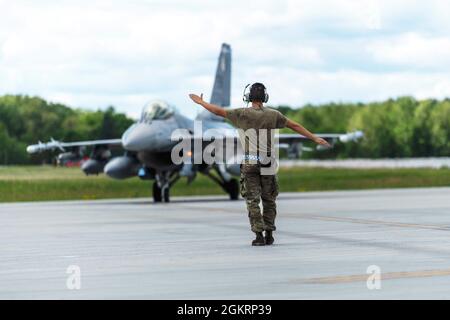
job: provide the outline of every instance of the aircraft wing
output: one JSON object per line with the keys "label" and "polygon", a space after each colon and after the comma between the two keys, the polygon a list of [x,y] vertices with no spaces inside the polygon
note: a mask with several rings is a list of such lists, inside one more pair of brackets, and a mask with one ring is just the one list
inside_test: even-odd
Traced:
{"label": "aircraft wing", "polygon": [[[300,150],[305,151],[313,151],[313,148],[303,146],[304,142],[310,141],[310,139],[300,134],[279,134],[274,137],[277,143],[276,146],[281,149],[287,149],[289,154],[293,153],[298,157]],[[227,139],[227,143],[231,142],[235,145],[237,144],[239,149],[240,143],[237,132],[233,133],[235,134],[229,135],[218,133],[220,134],[203,135],[199,137],[195,137],[191,136],[191,146],[195,149],[199,146],[199,151],[203,152],[204,148],[208,146],[213,141],[223,141],[223,139]],[[341,133],[320,133],[315,135],[327,140],[333,148],[335,142],[338,140],[341,142],[345,143],[353,141],[357,141],[363,137],[363,131],[353,131],[355,132]],[[327,149],[327,147],[317,146],[315,147],[319,150]]]}
{"label": "aircraft wing", "polygon": [[[310,152],[314,150],[313,148],[303,146],[303,142],[310,141],[307,137],[297,134],[280,134],[277,136],[278,140],[278,148],[287,150],[288,158],[299,158],[302,151]],[[328,141],[333,148],[336,139],[344,143],[353,141],[357,141],[363,137],[363,131],[356,131],[352,132],[339,134],[333,133],[329,134],[325,133],[314,134]],[[327,149],[327,147],[321,146],[320,145],[316,146],[316,150],[322,150]]]}
{"label": "aircraft wing", "polygon": [[[352,141],[356,141],[363,137],[363,131],[353,131],[355,132],[343,133],[345,134],[337,133],[320,133],[315,135],[322,138],[326,140],[338,140],[345,143]],[[279,143],[289,143],[298,141],[299,142],[306,141],[310,140],[306,137],[298,134],[278,134]]]}
{"label": "aircraft wing", "polygon": [[[353,131],[355,132],[341,133],[319,133],[315,135],[324,139],[331,142],[338,140],[344,143],[352,141],[357,141],[363,137],[364,135],[362,131]],[[274,137],[278,140],[278,145],[289,145],[295,143],[301,143],[305,142],[310,141],[310,139],[302,135],[296,133],[294,134],[278,134]],[[209,135],[205,135],[198,137],[192,137],[192,143],[195,143],[195,141],[202,141],[205,146],[211,142],[211,139],[217,140],[234,138],[235,143],[239,143],[238,135],[237,132],[231,136],[223,135],[220,132],[217,136],[214,134]]]}
{"label": "aircraft wing", "polygon": [[65,152],[65,148],[70,148],[87,146],[106,145],[111,146],[115,145],[120,146],[122,145],[122,139],[116,139],[94,140],[89,141],[67,142],[63,142],[52,139],[46,143],[39,142],[38,144],[30,145],[26,148],[27,152],[31,154],[38,153],[49,150],[53,150],[58,149]]}

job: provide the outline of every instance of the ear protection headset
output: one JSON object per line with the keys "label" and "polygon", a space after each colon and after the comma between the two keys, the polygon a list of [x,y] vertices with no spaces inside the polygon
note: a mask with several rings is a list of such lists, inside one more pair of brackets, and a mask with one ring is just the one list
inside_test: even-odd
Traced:
{"label": "ear protection headset", "polygon": [[[244,89],[243,96],[243,101],[248,103],[253,101],[256,100],[266,103],[268,102],[269,96],[267,93],[266,87],[261,83],[255,83],[251,85],[249,84],[248,83]],[[246,89],[250,86],[249,90]]]}

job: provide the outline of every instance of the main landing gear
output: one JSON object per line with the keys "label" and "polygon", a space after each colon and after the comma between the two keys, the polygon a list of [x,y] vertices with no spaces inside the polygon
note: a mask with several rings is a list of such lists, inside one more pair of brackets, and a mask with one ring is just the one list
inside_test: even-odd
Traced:
{"label": "main landing gear", "polygon": [[[229,194],[231,200],[239,200],[239,182],[228,173],[223,165],[216,165],[218,166],[205,168],[204,170],[200,170],[200,172],[212,179],[216,183],[221,186],[224,191]],[[170,187],[181,177],[179,171],[166,171],[162,172],[154,173],[154,181],[152,189],[153,193],[153,199],[155,203],[166,202],[170,202]]]}
{"label": "main landing gear", "polygon": [[224,165],[218,165],[213,168],[216,174],[213,174],[209,168],[201,172],[221,186],[223,190],[229,194],[231,200],[239,200],[239,184],[237,180],[231,177],[231,176],[225,169]]}
{"label": "main landing gear", "polygon": [[231,200],[238,200],[239,198],[239,184],[237,180],[233,178],[227,182],[223,183],[225,184],[225,187],[224,187],[229,195]]}

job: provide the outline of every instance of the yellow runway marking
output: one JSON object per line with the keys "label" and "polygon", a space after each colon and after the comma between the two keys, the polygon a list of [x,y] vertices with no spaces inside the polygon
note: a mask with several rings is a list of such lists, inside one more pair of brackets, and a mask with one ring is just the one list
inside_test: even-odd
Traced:
{"label": "yellow runway marking", "polygon": [[[289,217],[294,218],[325,221],[342,222],[362,224],[379,225],[395,227],[409,228],[424,229],[433,230],[450,231],[450,226],[444,225],[421,224],[390,221],[363,219],[344,217],[325,216],[321,215],[307,214],[299,214],[291,212],[285,212],[281,213],[281,217]],[[236,212],[236,210],[232,210],[224,208],[220,208],[188,206],[184,206],[184,208],[196,210],[202,209],[206,209],[210,211],[223,212],[233,213],[237,213],[241,214],[241,212]]]}
{"label": "yellow runway marking", "polygon": [[[436,230],[440,230],[449,231],[450,229],[448,226],[421,224],[410,223],[396,222],[376,220],[363,219],[343,217],[334,217],[318,215],[304,214],[299,214],[298,217],[307,219],[316,220],[328,221],[339,222],[345,222],[361,224],[381,225],[398,227],[411,228],[427,229]],[[292,215],[296,214],[290,213]]]}
{"label": "yellow runway marking", "polygon": [[[363,282],[367,281],[369,274],[360,274],[358,275],[337,276],[312,278],[306,279],[302,279],[290,281],[290,283],[317,284],[338,284],[342,283]],[[416,271],[394,272],[381,273],[381,280],[401,279],[414,278],[432,277],[439,276],[450,276],[450,269],[443,269],[441,270],[430,270]]]}

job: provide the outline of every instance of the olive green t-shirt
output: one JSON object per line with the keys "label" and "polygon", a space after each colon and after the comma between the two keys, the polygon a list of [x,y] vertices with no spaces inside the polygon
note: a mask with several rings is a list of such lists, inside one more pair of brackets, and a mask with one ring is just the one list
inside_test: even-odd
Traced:
{"label": "olive green t-shirt", "polygon": [[247,107],[249,108],[227,109],[226,112],[226,116],[237,129],[243,129],[238,131],[242,147],[246,154],[258,152],[256,154],[265,154],[269,155],[272,148],[271,142],[274,141],[275,129],[278,129],[286,127],[288,119],[282,114],[279,111],[265,107],[258,108],[254,107]]}

